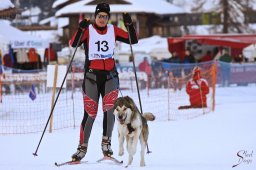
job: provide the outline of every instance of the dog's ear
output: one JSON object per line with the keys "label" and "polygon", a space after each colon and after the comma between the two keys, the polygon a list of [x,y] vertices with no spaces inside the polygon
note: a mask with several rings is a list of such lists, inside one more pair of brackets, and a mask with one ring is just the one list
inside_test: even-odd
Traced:
{"label": "dog's ear", "polygon": [[117,98],[114,104],[114,107],[112,108],[117,109],[115,108],[119,105],[121,98],[120,96],[119,98]]}
{"label": "dog's ear", "polygon": [[128,96],[125,97],[127,105],[132,111],[133,112],[137,111],[137,108],[135,103],[132,98],[131,98]]}
{"label": "dog's ear", "polygon": [[124,98],[127,104],[128,103],[134,103],[132,99],[133,98],[128,97],[130,96],[125,96]]}

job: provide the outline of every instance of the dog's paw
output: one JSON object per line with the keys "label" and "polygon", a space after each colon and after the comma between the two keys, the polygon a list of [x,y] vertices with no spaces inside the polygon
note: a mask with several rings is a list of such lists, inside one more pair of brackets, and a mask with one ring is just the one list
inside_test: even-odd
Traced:
{"label": "dog's paw", "polygon": [[146,166],[144,161],[141,161],[140,164],[141,168],[142,167]]}
{"label": "dog's paw", "polygon": [[118,152],[120,153],[117,155],[122,156],[125,154],[123,152]]}

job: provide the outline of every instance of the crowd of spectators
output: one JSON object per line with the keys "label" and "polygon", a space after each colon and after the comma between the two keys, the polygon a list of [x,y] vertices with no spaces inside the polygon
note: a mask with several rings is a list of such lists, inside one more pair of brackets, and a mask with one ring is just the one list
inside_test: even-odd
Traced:
{"label": "crowd of spectators", "polygon": [[[150,65],[147,60],[142,62],[141,65],[144,65],[144,68],[142,70],[139,65],[139,71],[145,71],[151,83],[148,87],[153,88],[167,87],[169,78],[169,85],[175,90],[181,90],[184,85],[191,75],[194,66],[200,64],[204,69],[204,64],[207,68],[207,62],[213,61],[215,60],[220,61],[220,66],[221,86],[229,86],[231,63],[245,63],[249,60],[240,53],[236,55],[232,56],[231,55],[229,50],[225,48],[216,48],[212,50],[207,50],[203,55],[199,57],[195,57],[189,48],[184,51],[180,56],[181,53],[177,53],[176,51],[172,52],[172,56],[169,58],[161,60],[157,60],[155,57]],[[170,68],[167,72],[163,67],[163,63],[170,63]],[[145,62],[147,62],[147,72],[145,68]],[[253,60],[256,61],[256,58]]]}

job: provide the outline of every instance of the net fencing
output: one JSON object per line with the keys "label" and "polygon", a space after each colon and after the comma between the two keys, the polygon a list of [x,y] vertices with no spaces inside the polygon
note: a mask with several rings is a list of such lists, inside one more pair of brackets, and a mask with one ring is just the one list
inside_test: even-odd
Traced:
{"label": "net fencing", "polygon": [[[214,111],[215,103],[215,86],[236,85],[247,85],[256,83],[256,64],[247,64],[241,65],[233,64],[229,65],[230,69],[230,78],[227,83],[222,84],[222,78],[221,67],[226,67],[217,62],[209,62],[207,63],[186,65],[182,64],[178,65],[167,63],[158,63],[158,66],[152,65],[154,74],[149,80],[144,73],[138,73],[138,79],[143,112],[150,112],[154,113],[156,117],[156,121],[162,121],[186,119],[191,119]],[[51,110],[52,100],[52,88],[46,87],[46,79],[47,75],[45,70],[39,70],[31,72],[24,72],[5,69],[5,73],[0,75],[0,134],[19,134],[41,132],[43,131]],[[72,68],[73,72],[68,73],[67,80],[67,87],[62,90],[53,113],[53,123],[52,130],[74,127],[79,127],[84,113],[83,108],[83,96],[81,87],[83,79],[83,69],[76,71]],[[197,65],[202,69],[202,77],[206,79],[210,88],[209,94],[207,94],[207,108],[196,108],[179,110],[178,107],[189,104],[189,97],[185,89],[187,81],[191,78],[191,70]],[[126,69],[119,68],[120,86],[120,91],[119,96],[129,95],[139,107],[138,95],[134,75],[132,69]],[[100,100],[98,112],[95,124],[101,127],[103,116],[101,100]],[[182,72],[180,77],[175,77],[173,73],[178,70]],[[240,75],[251,75],[249,80]],[[55,97],[59,89],[57,88]]]}
{"label": "net fencing", "polygon": [[[154,74],[155,80],[158,74],[162,76],[158,77],[154,84],[149,85],[157,88],[155,89],[162,88],[161,92],[149,90],[149,95],[155,96],[160,95],[162,99],[162,105],[158,104],[154,106],[162,106],[157,109],[158,113],[156,114],[159,115],[158,120],[170,120],[191,119],[208,113],[214,111],[215,101],[215,88],[217,77],[217,62],[209,62],[201,64],[184,64],[162,63],[156,63],[155,69],[157,70]],[[209,92],[207,95],[207,107],[199,108],[190,108],[189,96],[186,91],[186,86],[188,82],[192,77],[192,71],[197,65],[201,70],[201,74],[202,78],[206,81],[209,87]],[[151,99],[159,100],[159,97],[151,97]],[[155,103],[159,103],[159,101],[155,101]],[[186,109],[178,109],[181,107]],[[199,101],[202,96],[198,98]],[[164,112],[166,114],[160,114]],[[159,68],[157,68],[157,64]]]}

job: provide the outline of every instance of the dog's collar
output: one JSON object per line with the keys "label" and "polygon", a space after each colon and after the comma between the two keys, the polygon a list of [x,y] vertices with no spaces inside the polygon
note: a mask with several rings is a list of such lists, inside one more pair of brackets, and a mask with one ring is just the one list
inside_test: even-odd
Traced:
{"label": "dog's collar", "polygon": [[127,126],[129,133],[130,134],[134,131],[136,130],[131,126],[131,123],[128,123]]}

